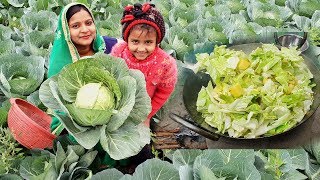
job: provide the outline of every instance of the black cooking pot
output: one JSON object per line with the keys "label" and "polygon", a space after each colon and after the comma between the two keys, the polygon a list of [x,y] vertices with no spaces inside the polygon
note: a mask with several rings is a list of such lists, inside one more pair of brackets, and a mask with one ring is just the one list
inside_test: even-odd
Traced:
{"label": "black cooking pot", "polygon": [[[210,76],[207,74],[199,72],[198,74],[191,73],[186,79],[183,89],[183,98],[184,104],[191,118],[187,118],[179,116],[175,113],[169,114],[170,118],[203,136],[209,139],[214,140],[218,140],[221,136],[230,138],[235,139],[247,139],[249,138],[238,137],[240,138],[230,137],[227,133],[224,134],[217,132],[217,129],[208,125],[204,120],[200,113],[196,109],[196,103],[198,96],[199,91],[200,91],[202,86],[207,86],[209,81],[211,80]],[[302,120],[293,127],[285,132],[270,136],[261,136],[254,138],[249,139],[258,139],[267,138],[279,135],[290,131],[303,123],[309,119],[314,113],[318,107],[320,103],[320,72],[313,60],[306,56],[302,54],[301,55],[304,59],[306,64],[314,77],[312,80],[316,85],[313,89],[314,95],[314,100],[309,111],[306,114]],[[261,43],[253,43],[249,44],[236,45],[228,48],[236,50],[238,51],[241,50],[247,54],[251,53],[254,50],[262,45]]]}

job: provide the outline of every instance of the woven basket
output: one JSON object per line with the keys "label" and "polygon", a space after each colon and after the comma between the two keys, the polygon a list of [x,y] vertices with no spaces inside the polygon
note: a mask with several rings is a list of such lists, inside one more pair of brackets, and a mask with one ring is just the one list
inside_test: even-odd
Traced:
{"label": "woven basket", "polygon": [[50,129],[51,117],[47,114],[35,106],[24,100],[17,98],[10,98],[10,102],[12,106],[11,107],[8,114],[8,126],[15,139],[21,144],[25,147],[30,149],[37,148],[43,149],[46,148],[52,148],[53,142],[56,136],[50,133]]}

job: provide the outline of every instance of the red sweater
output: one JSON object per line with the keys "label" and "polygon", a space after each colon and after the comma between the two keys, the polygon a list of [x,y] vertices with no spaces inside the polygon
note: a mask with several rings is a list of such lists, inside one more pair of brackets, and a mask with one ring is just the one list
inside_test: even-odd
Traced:
{"label": "red sweater", "polygon": [[132,54],[129,50],[126,42],[119,42],[112,48],[111,55],[118,57],[123,58],[130,69],[138,69],[144,74],[146,82],[146,88],[149,95],[151,99],[152,109],[151,113],[148,116],[148,120],[162,107],[169,98],[174,89],[175,85],[177,81],[177,67],[175,59],[169,55],[164,51],[158,47],[144,60],[137,60]]}

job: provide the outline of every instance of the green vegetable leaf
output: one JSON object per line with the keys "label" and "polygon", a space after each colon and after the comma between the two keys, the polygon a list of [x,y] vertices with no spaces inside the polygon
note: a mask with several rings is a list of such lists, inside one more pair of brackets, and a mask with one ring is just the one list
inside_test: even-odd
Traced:
{"label": "green vegetable leaf", "polygon": [[303,170],[307,167],[308,163],[308,156],[307,152],[303,149],[288,149],[288,151],[292,160],[292,168],[297,169]]}
{"label": "green vegetable leaf", "polygon": [[101,171],[97,173],[92,176],[92,180],[112,180],[121,179],[124,175],[123,173],[116,169],[108,169]]}
{"label": "green vegetable leaf", "polygon": [[16,54],[7,54],[2,56],[0,63],[2,78],[1,76],[1,81],[4,87],[7,92],[7,96],[11,97],[10,93],[21,95],[28,95],[32,93],[39,87],[42,82],[44,78],[44,64],[45,60],[43,58],[36,56],[32,56],[26,57],[22,55]]}
{"label": "green vegetable leaf", "polygon": [[49,157],[45,155],[41,155],[43,156],[37,156],[31,157],[29,156],[27,157],[21,162],[19,171],[21,176],[25,179],[40,179],[53,178],[57,178],[58,176],[58,174],[56,174],[54,167]]}
{"label": "green vegetable leaf", "polygon": [[181,166],[188,165],[193,165],[196,158],[198,156],[202,154],[202,152],[203,151],[194,149],[186,150],[181,149],[174,151],[172,162],[173,160],[173,164],[177,169]]}
{"label": "green vegetable leaf", "polygon": [[[159,160],[160,159],[151,159],[146,161],[137,167],[134,173],[130,179],[137,179],[135,180],[142,179],[156,179],[179,180],[179,177],[178,170],[174,168],[172,164],[168,162]],[[127,178],[122,178],[125,179]]]}
{"label": "green vegetable leaf", "polygon": [[[199,179],[201,174],[200,174],[202,167],[206,167],[212,171],[216,176],[219,175],[218,177],[225,177],[235,179],[233,178],[246,179],[260,179],[261,177],[258,171],[253,164],[254,160],[254,155],[253,150],[213,150],[215,151],[209,150],[205,150],[202,155],[197,157],[194,163],[194,170],[196,179]],[[246,161],[242,160],[246,159]]]}
{"label": "green vegetable leaf", "polygon": [[120,109],[118,109],[116,113],[112,116],[107,126],[108,131],[112,132],[113,131],[117,130],[126,120],[130,114],[132,110],[135,103],[135,96],[137,87],[136,86],[136,80],[130,76],[126,76],[117,81],[119,82],[118,83],[121,91],[122,97],[119,104]]}
{"label": "green vegetable leaf", "polygon": [[24,4],[25,0],[8,0],[8,3],[14,7],[22,7]]}
{"label": "green vegetable leaf", "polygon": [[99,141],[100,137],[101,126],[97,126],[92,128],[87,128],[75,125],[72,120],[72,119],[66,116],[56,115],[56,117],[60,120],[71,135],[74,136],[74,137],[78,143],[82,145],[84,148],[89,149],[93,148]]}
{"label": "green vegetable leaf", "polygon": [[2,41],[6,40],[10,40],[13,33],[14,33],[10,27],[5,26],[2,24],[0,24],[0,38]]}
{"label": "green vegetable leaf", "polygon": [[54,12],[50,11],[40,11],[38,12],[30,12],[23,15],[20,20],[21,21],[21,25],[25,32],[31,32],[35,30],[41,31],[54,32],[56,28],[57,24],[57,19],[58,17]]}
{"label": "green vegetable leaf", "polygon": [[151,100],[149,96],[146,96],[147,92],[145,88],[143,87],[146,87],[146,82],[142,79],[144,79],[144,75],[140,71],[131,69],[133,70],[128,71],[130,72],[130,76],[135,78],[136,82],[137,88],[135,96],[135,103],[133,108],[129,116],[130,120],[131,120],[136,124],[138,124],[142,122],[147,119],[147,117],[151,111],[151,106],[150,108]]}
{"label": "green vegetable leaf", "polygon": [[105,126],[103,126],[101,133],[101,138],[100,142],[104,150],[109,154],[111,158],[117,160],[126,158],[136,154],[147,144],[150,143],[150,130],[143,123],[138,125],[135,125],[131,123],[127,123],[125,124],[115,131],[111,132],[107,130]]}
{"label": "green vegetable leaf", "polygon": [[290,170],[290,171],[286,173],[282,176],[281,175],[280,179],[287,180],[303,180],[309,178],[302,173],[296,170]]}
{"label": "green vegetable leaf", "polygon": [[208,167],[204,166],[202,166],[199,171],[199,176],[201,180],[224,180],[227,178],[225,177],[219,177],[221,178],[216,177],[216,176]]}

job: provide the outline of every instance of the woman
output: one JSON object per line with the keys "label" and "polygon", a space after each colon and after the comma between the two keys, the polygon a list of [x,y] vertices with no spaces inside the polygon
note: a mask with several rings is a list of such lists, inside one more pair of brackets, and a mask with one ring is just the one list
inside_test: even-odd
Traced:
{"label": "woman", "polygon": [[[105,36],[104,37],[100,36],[96,28],[93,16],[89,9],[83,4],[79,3],[70,3],[64,7],[59,16],[57,29],[50,56],[48,74],[48,78],[55,75],[59,73],[65,65],[75,62],[80,59],[87,56],[91,56],[98,52],[104,51],[106,54],[110,53],[112,46],[117,43],[117,39]],[[110,158],[110,156],[103,151],[101,147],[97,147],[98,151],[100,148],[99,154],[103,153],[102,163],[108,167],[112,167],[117,162]],[[57,118],[53,117],[51,124],[51,129],[55,134],[59,134],[64,129],[62,124]],[[75,141],[73,137],[69,136],[73,140]]]}
{"label": "woman", "polygon": [[[55,75],[60,72],[63,67],[68,64],[75,62],[81,58],[86,56],[90,56],[97,52],[103,51],[108,54],[113,46],[113,45],[117,43],[117,39],[105,36],[105,37],[100,36],[97,30],[95,25],[93,16],[89,9],[85,5],[81,3],[70,3],[63,8],[59,16],[58,22],[58,26],[56,32],[55,39],[53,43],[53,47],[51,51],[49,62],[48,74],[48,78]],[[59,133],[63,128],[61,124],[57,118],[53,118],[51,125],[51,130]]]}
{"label": "woman", "polygon": [[117,39],[105,36],[105,37],[100,36],[96,28],[93,16],[89,9],[83,4],[79,3],[70,3],[63,8],[59,16],[57,29],[50,56],[48,73],[48,77],[55,75],[60,72],[62,68],[66,65],[74,62],[85,56],[90,56],[97,52],[102,51],[106,53],[110,52],[113,45],[117,43]]}

